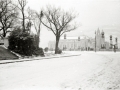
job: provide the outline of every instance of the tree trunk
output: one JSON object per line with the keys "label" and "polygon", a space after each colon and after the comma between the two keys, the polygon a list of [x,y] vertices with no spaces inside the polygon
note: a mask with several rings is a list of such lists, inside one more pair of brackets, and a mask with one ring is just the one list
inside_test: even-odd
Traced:
{"label": "tree trunk", "polygon": [[23,32],[25,32],[25,19],[23,17]]}
{"label": "tree trunk", "polygon": [[3,37],[6,37],[5,27],[4,29],[3,27]]}
{"label": "tree trunk", "polygon": [[23,21],[22,25],[23,23],[23,32],[25,32],[25,21],[24,10],[22,11]]}
{"label": "tree trunk", "polygon": [[38,35],[35,35],[35,42],[34,43],[37,50],[39,47],[39,39]]}
{"label": "tree trunk", "polygon": [[37,47],[39,48],[40,36],[40,24],[39,27],[37,34]]}
{"label": "tree trunk", "polygon": [[58,54],[58,51],[59,47],[58,49],[59,39],[61,37],[57,36],[56,35],[56,39],[55,50],[55,54]]}
{"label": "tree trunk", "polygon": [[40,40],[39,36],[37,36],[37,48],[39,48],[39,44]]}

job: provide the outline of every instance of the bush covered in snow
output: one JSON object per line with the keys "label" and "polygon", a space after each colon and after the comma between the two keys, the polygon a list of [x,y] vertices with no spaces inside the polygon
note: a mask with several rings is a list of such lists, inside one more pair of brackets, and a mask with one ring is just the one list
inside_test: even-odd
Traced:
{"label": "bush covered in snow", "polygon": [[23,31],[19,28],[18,28],[14,30],[13,30],[10,35],[9,38],[9,44],[8,48],[13,51],[22,55],[29,56],[36,55],[40,55],[44,56],[44,53],[42,48],[35,47],[37,46],[35,45],[36,41],[34,37],[34,36],[31,35],[27,32],[21,32]]}
{"label": "bush covered in snow", "polygon": [[46,52],[48,52],[48,47],[45,47],[44,50]]}
{"label": "bush covered in snow", "polygon": [[62,50],[60,49],[58,49],[58,54],[61,54],[62,52]]}

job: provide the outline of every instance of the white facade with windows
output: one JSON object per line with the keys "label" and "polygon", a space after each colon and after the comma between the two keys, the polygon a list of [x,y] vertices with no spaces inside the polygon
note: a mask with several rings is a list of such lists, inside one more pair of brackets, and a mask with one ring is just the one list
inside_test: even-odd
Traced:
{"label": "white facade with windows", "polygon": [[[92,44],[94,44],[93,39],[87,38],[86,36],[76,37],[67,37],[66,39],[65,35],[66,36],[65,34],[64,38],[63,40],[63,36],[61,40],[60,38],[59,44],[59,48],[63,50],[87,50],[94,49],[94,45]],[[55,41],[50,41],[48,45],[48,47],[50,50],[54,50],[55,48]]]}
{"label": "white facade with windows", "polygon": [[[59,48],[62,50],[81,50],[79,51],[87,50],[87,51],[91,50],[95,50],[95,43],[96,45],[96,49],[97,51],[102,50],[108,50],[110,47],[110,43],[105,41],[105,34],[102,30],[102,32],[100,32],[99,27],[96,33],[96,41],[95,38],[90,38],[86,36],[72,37],[66,37],[66,33],[64,36],[64,37],[61,38],[59,42]],[[49,50],[55,50],[55,41],[50,41],[48,45]]]}

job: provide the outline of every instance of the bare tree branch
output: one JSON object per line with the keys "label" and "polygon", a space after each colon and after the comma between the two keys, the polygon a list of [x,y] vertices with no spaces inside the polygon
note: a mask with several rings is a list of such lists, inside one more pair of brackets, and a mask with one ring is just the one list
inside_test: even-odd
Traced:
{"label": "bare tree branch", "polygon": [[[24,13],[25,9],[26,4],[27,6],[27,1],[25,0],[18,0],[18,5],[13,4],[21,11],[22,17],[22,24],[23,32],[25,32],[25,21],[26,17],[25,16],[25,11]],[[19,19],[21,19],[20,17]],[[17,18],[18,18],[18,17],[17,16]]]}
{"label": "bare tree branch", "polygon": [[63,31],[60,35],[61,37],[64,33],[69,32],[74,30],[78,27],[74,27],[68,30]]}
{"label": "bare tree branch", "polygon": [[43,22],[41,19],[41,23],[48,28],[54,33],[55,36],[56,34],[52,28],[48,26],[44,23]]}
{"label": "bare tree branch", "polygon": [[15,16],[17,15],[15,9],[17,8],[12,5],[12,1],[10,0],[0,0],[0,10],[1,8],[0,15],[0,25],[1,29],[0,30],[4,31],[3,32],[2,36],[3,34],[3,37],[5,37],[9,28],[13,28],[13,24],[16,18]]}

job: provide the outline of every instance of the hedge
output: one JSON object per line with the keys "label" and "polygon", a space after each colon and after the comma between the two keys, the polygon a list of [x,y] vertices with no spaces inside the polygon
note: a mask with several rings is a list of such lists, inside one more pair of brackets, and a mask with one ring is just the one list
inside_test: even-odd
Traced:
{"label": "hedge", "polygon": [[44,56],[44,53],[42,48],[40,48],[36,47],[35,43],[36,45],[36,39],[34,38],[35,37],[26,32],[22,32],[22,30],[18,28],[18,29],[15,30],[11,32],[11,33],[8,40],[9,40],[9,44],[8,48],[13,51],[22,55],[29,56],[35,55],[39,55]]}

